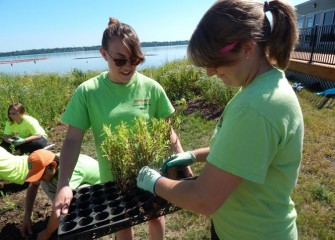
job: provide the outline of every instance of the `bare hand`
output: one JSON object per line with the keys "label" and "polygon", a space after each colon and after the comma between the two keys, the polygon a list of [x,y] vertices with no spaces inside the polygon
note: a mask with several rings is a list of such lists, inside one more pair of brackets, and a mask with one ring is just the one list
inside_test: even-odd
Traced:
{"label": "bare hand", "polygon": [[61,215],[64,215],[68,213],[69,208],[73,195],[72,189],[68,186],[65,186],[60,189],[55,198],[53,206],[53,209],[56,215],[57,219],[59,219]]}

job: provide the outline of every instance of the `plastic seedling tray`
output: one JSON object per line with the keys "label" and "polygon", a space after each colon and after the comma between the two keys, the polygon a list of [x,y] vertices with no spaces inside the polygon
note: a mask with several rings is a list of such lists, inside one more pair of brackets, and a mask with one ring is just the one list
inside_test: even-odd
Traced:
{"label": "plastic seedling tray", "polygon": [[92,239],[101,237],[118,231],[147,221],[176,211],[180,209],[165,200],[146,191],[141,190],[136,187],[132,187],[126,191],[121,191],[116,182],[107,182],[79,189],[75,194],[71,202],[68,214],[61,218],[58,230],[58,239]]}

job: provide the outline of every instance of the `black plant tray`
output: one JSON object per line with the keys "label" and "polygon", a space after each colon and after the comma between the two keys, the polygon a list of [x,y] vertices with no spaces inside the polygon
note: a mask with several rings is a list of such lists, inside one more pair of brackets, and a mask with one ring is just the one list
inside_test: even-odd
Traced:
{"label": "black plant tray", "polygon": [[167,201],[146,191],[141,190],[136,187],[131,187],[125,191],[121,191],[116,182],[108,182],[82,188],[75,193],[70,205],[68,214],[61,218],[58,230],[58,239],[92,239],[101,237],[118,231],[147,221],[176,211],[180,209]]}

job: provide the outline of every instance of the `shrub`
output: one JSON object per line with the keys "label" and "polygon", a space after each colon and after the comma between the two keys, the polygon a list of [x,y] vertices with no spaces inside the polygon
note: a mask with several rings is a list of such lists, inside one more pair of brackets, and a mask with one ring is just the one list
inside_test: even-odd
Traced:
{"label": "shrub", "polygon": [[238,88],[231,87],[229,86],[225,86],[221,79],[217,77],[208,77],[202,76],[196,83],[197,88],[201,89],[201,94],[204,99],[209,103],[219,105],[222,107],[226,106],[227,104],[232,98],[236,93],[238,90]]}
{"label": "shrub", "polygon": [[146,69],[142,72],[146,75],[154,79],[162,85],[171,101],[175,101],[184,98],[188,100],[192,98],[200,93],[200,89],[198,89],[195,83],[200,77],[204,75],[204,71],[200,68],[198,68],[188,64],[187,60],[176,60],[171,62],[167,63],[160,67],[152,69]]}
{"label": "shrub", "polygon": [[152,119],[147,122],[144,118],[137,118],[133,127],[130,127],[123,122],[114,129],[113,133],[110,126],[104,126],[104,134],[107,136],[101,146],[103,154],[110,162],[111,170],[114,178],[118,183],[121,189],[125,190],[130,185],[134,184],[134,182],[138,173],[143,166],[148,166],[152,168],[157,169],[161,166],[162,162],[169,154],[171,144],[169,139],[170,133],[170,125],[163,119]]}

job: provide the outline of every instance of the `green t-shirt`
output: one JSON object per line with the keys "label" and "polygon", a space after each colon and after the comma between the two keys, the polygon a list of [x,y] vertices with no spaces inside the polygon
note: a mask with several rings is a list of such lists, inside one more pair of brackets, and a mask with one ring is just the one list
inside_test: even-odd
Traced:
{"label": "green t-shirt", "polygon": [[[243,182],[211,217],[218,235],[223,239],[255,239],[259,240],[263,239],[280,240],[297,239],[296,216],[295,206],[290,197],[292,191],[296,184],[302,155],[303,133],[304,129],[302,112],[296,96],[292,88],[281,71],[274,69],[256,78],[253,82],[235,96],[226,107],[212,137],[210,145],[210,153],[207,159],[210,163],[226,171],[243,178]],[[221,183],[223,188],[225,183]]]}
{"label": "green t-shirt", "polygon": [[[79,154],[78,160],[71,177],[69,184],[70,188],[74,190],[81,186],[85,184],[94,185],[100,183],[100,177],[99,170],[98,161],[84,154]],[[40,183],[43,189],[51,200],[55,199],[55,195],[57,190],[58,174],[53,177],[53,178],[49,183],[42,181]],[[55,154],[58,155],[60,154]]]}
{"label": "green t-shirt", "polygon": [[23,121],[19,124],[14,121],[13,123],[7,121],[5,127],[4,131],[4,135],[8,135],[15,136],[15,134],[19,134],[19,137],[24,138],[37,134],[41,134],[42,136],[46,137],[46,135],[45,131],[40,125],[38,121],[34,118],[28,115],[24,115],[23,117]]}
{"label": "green t-shirt", "polygon": [[109,126],[113,129],[123,121],[132,127],[135,118],[138,117],[164,119],[170,116],[174,111],[173,107],[162,87],[155,81],[137,72],[136,71],[130,81],[126,84],[119,84],[111,82],[107,76],[108,71],[81,84],[77,89],[71,99],[61,119],[66,123],[82,130],[87,131],[91,126],[94,136],[99,163],[101,182],[112,181],[113,177],[110,168],[110,164],[109,160],[103,157],[100,146],[104,140],[103,129],[104,125]]}
{"label": "green t-shirt", "polygon": [[19,184],[24,184],[26,177],[28,173],[28,164],[27,162],[28,156],[25,155],[21,156],[12,155],[11,153],[7,152],[4,148],[0,147],[0,179],[2,179],[8,182]]}

